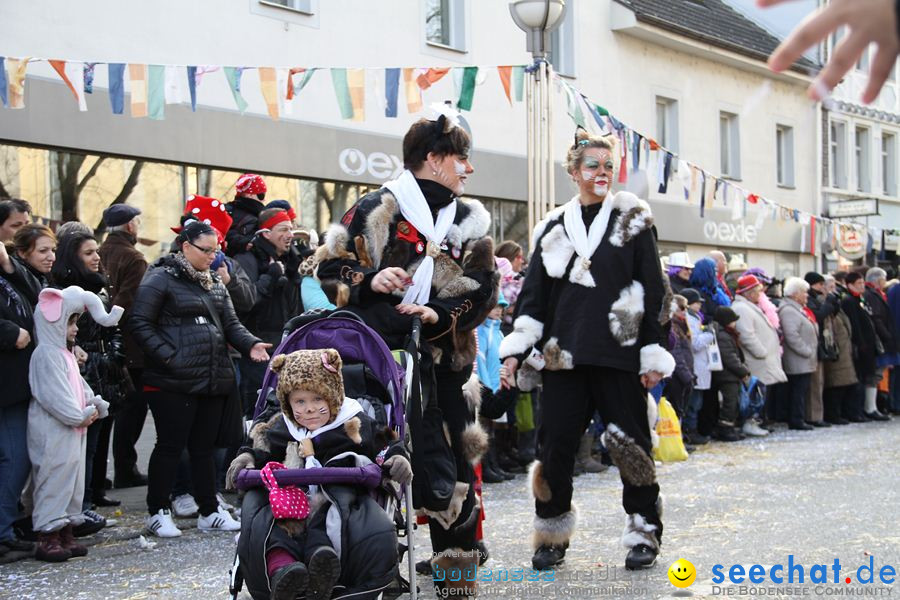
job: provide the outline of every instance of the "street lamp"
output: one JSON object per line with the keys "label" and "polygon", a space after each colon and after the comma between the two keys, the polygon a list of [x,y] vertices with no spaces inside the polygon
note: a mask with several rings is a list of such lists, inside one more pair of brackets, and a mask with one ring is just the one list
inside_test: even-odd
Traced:
{"label": "street lamp", "polygon": [[566,12],[566,0],[510,0],[509,9],[515,24],[527,34],[526,48],[532,55],[534,62],[526,71],[527,149],[528,179],[528,216],[529,232],[533,231],[535,224],[555,205],[554,192],[554,168],[552,138],[552,101],[550,91],[550,67],[546,59],[551,33],[561,24]]}

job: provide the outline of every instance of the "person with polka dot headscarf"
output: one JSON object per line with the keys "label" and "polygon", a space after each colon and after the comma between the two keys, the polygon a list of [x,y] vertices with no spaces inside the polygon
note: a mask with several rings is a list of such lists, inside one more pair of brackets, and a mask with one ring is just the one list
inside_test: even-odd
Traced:
{"label": "person with polka dot headscarf", "polygon": [[225,234],[228,247],[226,251],[230,257],[250,249],[251,241],[259,226],[259,215],[265,208],[264,201],[267,189],[265,182],[259,174],[245,173],[239,177],[235,184],[235,199],[226,208],[233,220],[231,227]]}

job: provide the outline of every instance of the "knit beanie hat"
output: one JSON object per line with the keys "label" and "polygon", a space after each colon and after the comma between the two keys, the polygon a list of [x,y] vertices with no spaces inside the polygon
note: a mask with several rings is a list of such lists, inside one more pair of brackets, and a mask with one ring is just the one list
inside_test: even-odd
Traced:
{"label": "knit beanie hat", "polygon": [[824,276],[816,272],[811,271],[805,274],[804,279],[810,286],[825,282]]}
{"label": "knit beanie hat", "polygon": [[299,350],[286,355],[276,355],[271,361],[270,367],[278,376],[276,394],[284,414],[299,426],[295,420],[289,402],[289,395],[296,390],[305,390],[319,394],[328,402],[330,413],[329,423],[335,419],[341,408],[344,398],[344,390],[342,374],[342,360],[336,349],[323,349],[319,350]]}
{"label": "knit beanie hat", "polygon": [[681,291],[680,295],[684,297],[687,301],[688,305],[692,304],[696,302],[702,302],[702,298],[699,292],[692,288],[685,288]]}
{"label": "knit beanie hat", "polygon": [[728,325],[738,320],[739,316],[730,307],[720,306],[715,310],[714,320],[723,327]]}

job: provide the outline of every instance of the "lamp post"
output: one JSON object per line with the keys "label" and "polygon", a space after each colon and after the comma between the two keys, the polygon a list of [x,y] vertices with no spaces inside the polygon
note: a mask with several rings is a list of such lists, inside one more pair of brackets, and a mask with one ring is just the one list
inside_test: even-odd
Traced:
{"label": "lamp post", "polygon": [[509,9],[515,24],[527,34],[526,48],[532,55],[534,62],[526,71],[527,151],[528,179],[527,194],[529,234],[535,225],[555,205],[554,192],[554,169],[552,135],[552,103],[550,87],[550,66],[546,59],[550,41],[550,33],[562,23],[566,10],[565,0],[510,0]]}

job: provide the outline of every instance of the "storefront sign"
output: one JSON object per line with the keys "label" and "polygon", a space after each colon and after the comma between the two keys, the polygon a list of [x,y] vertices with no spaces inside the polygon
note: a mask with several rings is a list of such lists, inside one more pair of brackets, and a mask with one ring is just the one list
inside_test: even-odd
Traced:
{"label": "storefront sign", "polygon": [[866,236],[865,232],[861,232],[854,228],[850,227],[841,227],[838,243],[838,252],[845,258],[851,260],[855,260],[865,256],[866,250]]}
{"label": "storefront sign", "polygon": [[829,216],[833,218],[867,216],[875,215],[879,214],[878,199],[864,199],[862,200],[850,200],[837,202],[833,201],[829,203]]}
{"label": "storefront sign", "polygon": [[742,223],[734,223],[710,221],[705,221],[703,230],[704,236],[709,242],[719,242],[729,244],[756,244],[757,238],[757,231],[755,226]]}
{"label": "storefront sign", "polygon": [[367,173],[373,177],[384,180],[395,179],[403,173],[403,162],[395,155],[391,155],[378,151],[367,154],[356,148],[345,148],[339,153],[338,160],[339,166],[344,173],[356,177]]}

